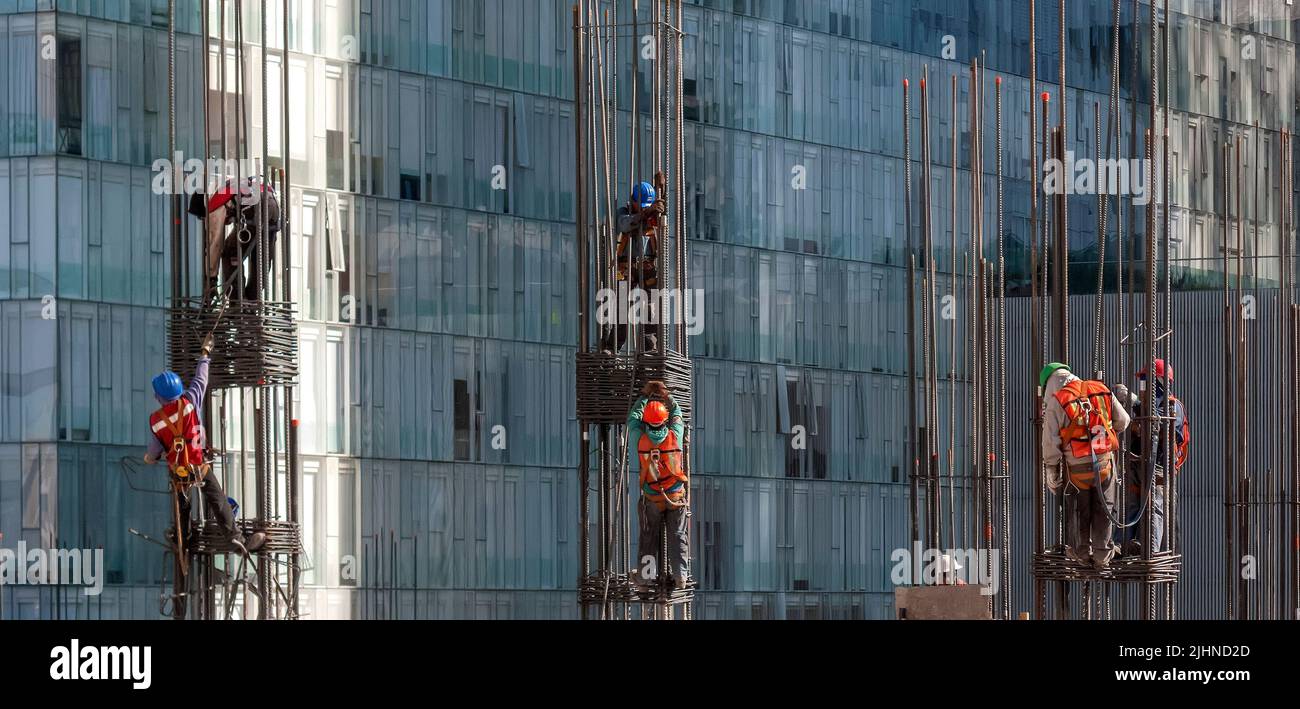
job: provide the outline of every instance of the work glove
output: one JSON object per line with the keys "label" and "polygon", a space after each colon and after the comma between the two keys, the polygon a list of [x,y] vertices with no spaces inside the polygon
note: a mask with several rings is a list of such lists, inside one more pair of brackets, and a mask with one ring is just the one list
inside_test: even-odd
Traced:
{"label": "work glove", "polygon": [[1130,409],[1139,403],[1138,397],[1129,390],[1125,384],[1117,384],[1111,389],[1116,397],[1126,409]]}
{"label": "work glove", "polygon": [[1045,473],[1046,477],[1046,485],[1053,494],[1059,494],[1064,486],[1064,476],[1060,465],[1047,466]]}
{"label": "work glove", "polygon": [[201,347],[201,357],[209,357],[214,345],[214,340],[213,335],[209,334],[205,338]]}
{"label": "work glove", "polygon": [[664,399],[671,399],[670,394],[665,384],[659,380],[650,380],[643,386],[642,393],[644,396]]}

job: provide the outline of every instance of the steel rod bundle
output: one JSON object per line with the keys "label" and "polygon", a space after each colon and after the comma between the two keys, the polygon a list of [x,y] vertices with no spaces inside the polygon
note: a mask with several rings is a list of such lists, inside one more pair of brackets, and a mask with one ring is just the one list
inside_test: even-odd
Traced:
{"label": "steel rod bundle", "polygon": [[168,336],[169,367],[178,372],[191,368],[207,335],[214,337],[209,384],[211,388],[274,386],[292,383],[297,375],[298,336],[295,316],[296,306],[292,303],[238,300],[215,306],[196,298],[182,298],[175,301],[170,313]]}
{"label": "steel rod bundle", "polygon": [[[992,141],[986,141],[986,70],[981,57],[971,61],[966,79],[968,88],[969,180],[965,214],[959,196],[958,76],[950,80],[951,141],[947,173],[950,180],[946,220],[936,221],[933,181],[930,74],[927,66],[919,83],[919,205],[913,205],[910,83],[903,81],[904,186],[908,272],[908,422],[909,480],[912,540],[939,554],[968,553],[979,559],[979,567],[966,573],[992,580],[997,563],[998,594],[989,598],[991,616],[1011,618],[1010,531],[1010,468],[1007,456],[1005,261],[1002,179],[1002,79],[994,79]],[[948,227],[946,260],[937,247],[936,230]],[[986,201],[986,173],[993,173],[995,200]],[[985,167],[985,142],[995,144],[993,167]],[[959,243],[960,224],[969,224],[969,242]],[[922,579],[911,583],[952,583],[950,579]],[[943,393],[938,368],[946,356]],[[918,207],[919,224],[913,220],[913,207]],[[997,230],[991,238],[986,236],[989,225]],[[919,241],[913,235],[913,226],[919,226]]]}
{"label": "steel rod bundle", "polygon": [[[579,352],[576,357],[577,414],[579,418],[593,423],[622,424],[626,422],[628,411],[627,393],[641,390],[648,381],[661,380],[673,391],[690,391],[692,370],[690,359],[672,351],[661,354],[649,353],[638,356],[605,354],[594,352]],[[678,402],[685,417],[690,418],[690,401],[682,399]]]}
{"label": "steel rod bundle", "polygon": [[[576,408],[580,432],[580,544],[579,603],[583,618],[691,618],[694,580],[681,591],[665,585],[669,576],[663,573],[648,592],[632,587],[628,570],[641,565],[631,554],[634,502],[640,491],[628,461],[638,442],[628,440],[626,425],[629,412],[647,381],[662,380],[680,406],[687,426],[682,448],[683,464],[689,475],[692,380],[685,319],[666,312],[668,301],[654,299],[654,288],[673,288],[676,295],[688,295],[684,133],[682,0],[580,0],[573,8],[575,131],[575,209],[578,267],[578,350],[575,358]],[[662,173],[659,196],[667,210],[654,227],[658,247],[653,262],[658,284],[646,287],[639,283],[640,264],[632,262],[634,249],[617,254],[619,211],[632,185]],[[604,323],[592,317],[599,294],[619,291],[620,287],[645,288],[651,297],[650,313],[661,316],[654,349],[649,347],[645,322]],[[623,125],[618,119],[618,92],[624,57],[630,57],[630,119]],[[625,328],[627,352],[616,352],[612,341],[617,328]],[[667,535],[661,534],[657,568],[665,569]],[[627,125],[626,144],[619,141],[620,126]]]}
{"label": "steel rod bundle", "polygon": [[1177,582],[1182,562],[1181,555],[1171,552],[1158,552],[1148,559],[1136,556],[1119,557],[1104,569],[1081,573],[1078,563],[1066,558],[1063,553],[1054,550],[1034,553],[1032,562],[1035,575],[1045,579],[1064,583],[1104,581],[1122,583],[1149,584],[1171,584]]}
{"label": "steel rod bundle", "polygon": [[[258,554],[269,556],[279,554],[300,554],[304,552],[299,524],[276,520],[241,520],[239,524],[241,531],[247,535],[258,532],[266,533],[267,541]],[[223,532],[215,521],[210,520],[200,529],[193,545],[193,553],[201,555],[237,554],[237,549],[227,541]]]}
{"label": "steel rod bundle", "polygon": [[[1293,165],[1291,132],[1281,130],[1277,158],[1279,180],[1263,192],[1278,195],[1278,254],[1261,255],[1259,244],[1261,224],[1259,173],[1274,174],[1274,170],[1260,165],[1262,139],[1257,123],[1248,134],[1237,134],[1222,145],[1223,241],[1222,265],[1225,441],[1223,460],[1225,613],[1233,619],[1298,619],[1300,559],[1300,519],[1297,515],[1297,487],[1300,482],[1300,425],[1296,421],[1300,398],[1300,345],[1297,324],[1294,224],[1291,202]],[[1277,260],[1279,281],[1276,294],[1260,289],[1262,260]],[[1268,446],[1251,446],[1256,428],[1271,426]],[[1255,146],[1242,148],[1248,138]],[[1266,369],[1265,358],[1276,364]],[[1246,266],[1250,266],[1248,294]],[[1252,206],[1247,214],[1247,194]],[[1249,227],[1254,238],[1245,238]]]}

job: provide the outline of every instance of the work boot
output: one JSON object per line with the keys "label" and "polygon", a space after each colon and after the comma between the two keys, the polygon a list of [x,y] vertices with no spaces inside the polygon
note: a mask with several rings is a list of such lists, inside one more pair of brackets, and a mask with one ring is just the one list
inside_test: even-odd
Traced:
{"label": "work boot", "polygon": [[1142,553],[1142,545],[1140,541],[1136,539],[1132,539],[1125,543],[1123,553],[1126,556],[1140,557]]}
{"label": "work boot", "polygon": [[1064,554],[1067,559],[1086,566],[1092,564],[1088,555],[1082,555],[1075,549],[1067,546],[1065,549]]}
{"label": "work boot", "polygon": [[685,574],[675,575],[673,579],[673,587],[677,590],[682,590],[686,588],[689,580]]}
{"label": "work boot", "polygon": [[1094,551],[1093,556],[1093,564],[1097,569],[1106,569],[1118,550],[1112,546],[1100,551]]}
{"label": "work boot", "polygon": [[247,537],[244,541],[244,547],[249,552],[255,552],[261,549],[265,544],[267,540],[267,535],[263,532],[258,531]]}
{"label": "work boot", "polygon": [[648,582],[642,577],[637,569],[633,569],[629,574],[629,582],[637,589],[644,592],[652,590],[652,584]]}

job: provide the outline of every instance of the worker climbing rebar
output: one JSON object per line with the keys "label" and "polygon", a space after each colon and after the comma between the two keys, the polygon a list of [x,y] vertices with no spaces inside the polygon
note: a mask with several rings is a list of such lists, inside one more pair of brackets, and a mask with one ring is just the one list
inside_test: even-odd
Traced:
{"label": "worker climbing rebar", "polygon": [[178,510],[175,522],[181,529],[171,529],[168,534],[174,544],[179,537],[182,548],[188,548],[190,510],[189,489],[194,486],[200,487],[206,505],[230,543],[245,552],[258,551],[266,541],[265,533],[258,532],[245,539],[238,526],[227,495],[211,469],[208,453],[206,432],[199,417],[207,387],[212,339],[211,335],[205,340],[190,385],[186,388],[178,374],[172,371],[165,371],[153,378],[152,386],[161,407],[150,416],[150,438],[144,462],[151,465],[165,456],[172,479]]}
{"label": "worker climbing rebar", "polygon": [[1125,408],[1105,384],[1097,381],[1085,381],[1072,374],[1068,365],[1058,362],[1045,365],[1039,375],[1039,385],[1044,391],[1044,420],[1041,445],[1046,472],[1046,484],[1053,493],[1063,494],[1065,506],[1065,557],[1082,564],[1105,568],[1117,552],[1113,540],[1113,517],[1117,478],[1113,453],[1119,449],[1118,435],[1127,429],[1130,418]]}
{"label": "worker climbing rebar", "polygon": [[220,284],[221,295],[233,284],[237,286],[239,272],[245,261],[250,266],[242,292],[236,287],[232,289],[234,296],[249,300],[259,300],[261,284],[268,274],[270,264],[260,263],[257,245],[262,224],[266,224],[266,251],[271,252],[280,229],[281,214],[279,198],[274,187],[262,175],[228,180],[208,198],[197,192],[191,195],[188,213],[207,221],[208,242],[205,246],[205,273],[209,296],[217,295],[222,264],[226,267],[225,281]]}
{"label": "worker climbing rebar", "polygon": [[[658,235],[666,210],[664,198],[666,188],[664,174],[656,173],[653,186],[645,181],[634,186],[629,202],[618,210],[616,217],[618,236],[615,261],[617,280],[631,289],[641,289],[646,305],[643,334],[644,351],[657,351],[660,331],[656,299],[650,296],[649,291],[659,288],[657,262],[660,250]],[[617,319],[606,331],[601,344],[605,354],[614,354],[622,348],[627,339],[631,319],[620,304]]]}
{"label": "worker climbing rebar", "polygon": [[683,464],[683,443],[685,432],[682,410],[663,382],[655,380],[647,383],[628,416],[628,442],[636,445],[640,468],[640,486],[638,552],[638,568],[631,571],[632,583],[645,590],[659,581],[658,550],[661,532],[666,528],[669,537],[667,566],[674,588],[685,589],[688,578],[688,475]]}
{"label": "worker climbing rebar", "polygon": [[[1126,517],[1130,522],[1140,518],[1144,498],[1150,497],[1150,508],[1145,523],[1125,530],[1122,554],[1140,556],[1142,540],[1147,538],[1146,526],[1150,525],[1154,552],[1164,551],[1168,545],[1163,535],[1165,527],[1165,452],[1166,426],[1172,425],[1174,439],[1172,460],[1175,476],[1180,472],[1187,459],[1191,436],[1190,425],[1184,404],[1173,393],[1174,369],[1162,359],[1156,359],[1153,377],[1148,377],[1145,368],[1137,373],[1140,387],[1145,387],[1148,381],[1152,382],[1154,419],[1158,422],[1149,432],[1144,431],[1142,421],[1151,417],[1144,416],[1139,396],[1117,387],[1115,392],[1133,408],[1135,422],[1129,432]],[[1143,449],[1148,446],[1155,452],[1154,479],[1148,482],[1144,478],[1140,463]]]}

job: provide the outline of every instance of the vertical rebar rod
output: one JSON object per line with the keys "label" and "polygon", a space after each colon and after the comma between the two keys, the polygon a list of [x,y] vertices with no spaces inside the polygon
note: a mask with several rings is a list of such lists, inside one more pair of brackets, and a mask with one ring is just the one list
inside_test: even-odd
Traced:
{"label": "vertical rebar rod", "polygon": [[[1246,400],[1247,354],[1247,332],[1242,304],[1244,284],[1245,215],[1243,200],[1243,169],[1241,151],[1244,136],[1238,134],[1235,153],[1237,237],[1236,252],[1237,259],[1236,276],[1236,287],[1233,319],[1235,328],[1237,405],[1237,439],[1238,449],[1236,453],[1237,470],[1238,501],[1243,505],[1247,505],[1251,497],[1251,478],[1248,458],[1247,423],[1250,418]],[[1240,508],[1237,533],[1243,544],[1243,552],[1256,554],[1258,550],[1251,547],[1250,508],[1246,506]],[[1251,607],[1250,599],[1252,590],[1246,578],[1240,578],[1239,585],[1242,601],[1239,607],[1242,619],[1249,618]]]}
{"label": "vertical rebar rod", "polygon": [[[1039,249],[1038,245],[1039,221],[1038,198],[1041,182],[1039,167],[1037,107],[1036,0],[1029,0],[1029,137],[1028,151],[1031,164],[1030,206],[1031,328],[1030,358],[1032,375],[1036,376],[1042,365],[1039,344],[1045,325],[1040,316],[1040,303],[1042,296],[1038,274]],[[1030,396],[1033,414],[1033,472],[1032,485],[1034,501],[1034,554],[1045,550],[1045,499],[1043,463],[1041,454],[1042,410],[1041,389],[1034,388]],[[1034,579],[1034,618],[1045,619],[1047,610],[1047,582],[1037,575]]]}
{"label": "vertical rebar rod", "polygon": [[[949,424],[947,453],[948,501],[948,548],[955,548],[955,517],[954,480],[956,473],[956,389],[957,317],[950,318],[948,387],[949,391]],[[957,250],[957,222],[958,146],[957,111],[957,77],[955,71],[951,78],[950,126],[951,130],[950,213],[950,254],[953,276],[950,280],[950,297],[956,298],[956,276],[955,257]]]}
{"label": "vertical rebar rod", "polygon": [[181,215],[178,190],[174,188],[180,184],[180,166],[175,162],[176,139],[176,53],[175,0],[168,0],[168,49],[167,60],[168,82],[168,159],[174,163],[170,167],[173,188],[169,197],[169,225],[171,260],[171,294],[173,299],[181,297],[182,293],[181,274],[184,266],[180,236],[180,223]]}
{"label": "vertical rebar rod", "polygon": [[[931,515],[928,531],[932,549],[940,546],[940,519],[941,499],[938,484],[938,390],[936,338],[937,288],[937,260],[934,253],[934,227],[933,218],[931,141],[933,135],[930,126],[931,113],[927,87],[922,85],[922,98],[923,143],[925,179],[925,242],[924,246],[927,287],[926,292],[927,303],[925,315],[926,345],[927,437],[928,441],[927,460],[927,482]],[[925,72],[928,80],[928,66]]]}
{"label": "vertical rebar rod", "polygon": [[906,346],[907,368],[907,397],[908,419],[905,427],[906,451],[908,462],[908,479],[911,492],[909,506],[911,537],[912,542],[919,542],[918,508],[919,438],[917,430],[917,401],[916,360],[915,276],[916,264],[912,218],[912,184],[909,82],[904,78],[902,86],[903,137],[904,206],[905,220],[905,241],[907,256],[906,291],[907,342]]}
{"label": "vertical rebar rod", "polygon": [[1230,178],[1230,144],[1226,139],[1222,146],[1222,208],[1221,215],[1223,239],[1222,246],[1223,344],[1224,362],[1223,422],[1225,434],[1223,450],[1224,493],[1225,591],[1226,615],[1231,619],[1235,614],[1235,586],[1233,582],[1236,566],[1233,516],[1235,512],[1233,486],[1233,438],[1235,433],[1232,376],[1232,310],[1229,289],[1229,280]]}
{"label": "vertical rebar rod", "polygon": [[[588,259],[586,252],[586,237],[585,212],[582,202],[584,187],[584,171],[582,121],[583,108],[580,91],[582,72],[583,41],[580,7],[575,4],[572,9],[574,60],[575,191],[575,223],[578,281],[577,313],[578,319],[578,353],[585,353],[588,349],[587,334],[587,281]],[[590,565],[589,514],[589,465],[590,453],[588,449],[589,431],[586,421],[579,420],[579,497],[580,517],[579,524],[580,554],[577,584],[581,590]],[[581,614],[584,620],[589,618],[589,604],[580,599]]]}
{"label": "vertical rebar rod", "polygon": [[[1058,350],[1063,362],[1070,362],[1068,297],[1069,261],[1068,194],[1063,189],[1058,199],[1059,204],[1056,220],[1060,250],[1058,256],[1058,269],[1060,284],[1058,289],[1057,312]],[[1058,0],[1059,30],[1059,135],[1059,158],[1064,164],[1068,151],[1066,69],[1068,49],[1066,0]]]}
{"label": "vertical rebar rod", "polygon": [[1011,618],[1011,599],[1013,592],[1009,562],[1011,558],[1010,513],[1010,478],[1008,429],[1009,423],[1007,363],[1006,350],[1007,345],[1006,326],[1006,268],[1003,173],[1002,80],[1000,76],[995,80],[996,102],[995,112],[997,216],[998,300],[999,409],[1001,420],[999,443],[999,454],[1002,472],[1000,509],[1001,513],[1001,569],[1002,619],[1007,620]]}

